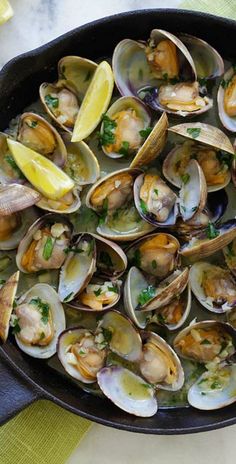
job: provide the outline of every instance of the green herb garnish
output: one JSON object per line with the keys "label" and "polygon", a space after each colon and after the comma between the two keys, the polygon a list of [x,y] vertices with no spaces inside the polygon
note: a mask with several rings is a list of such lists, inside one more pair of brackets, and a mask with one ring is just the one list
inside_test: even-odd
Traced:
{"label": "green herb garnish", "polygon": [[5,279],[0,279],[0,285],[2,285],[7,281]]}
{"label": "green herb garnish", "polygon": [[65,302],[69,300],[73,294],[73,292],[70,293],[65,297],[63,301]]}
{"label": "green herb garnish", "polygon": [[105,343],[107,344],[111,342],[112,338],[112,333],[109,329],[102,327],[102,332],[104,339]]}
{"label": "green herb garnish", "polygon": [[157,264],[156,260],[152,260],[151,264],[153,269],[156,269],[157,268]]}
{"label": "green herb garnish", "polygon": [[122,145],[120,149],[119,150],[119,154],[124,155],[122,156],[127,157],[129,154],[129,142],[127,141],[122,141]]}
{"label": "green herb garnish", "polygon": [[101,251],[99,255],[98,261],[99,261],[103,264],[108,267],[113,267],[112,259],[111,258],[108,252],[102,251]]}
{"label": "green herb garnish", "polygon": [[4,156],[4,160],[9,164],[12,169],[16,171],[19,177],[19,178],[24,179],[25,177],[19,168],[14,159],[11,155],[8,154]]}
{"label": "green herb garnish", "polygon": [[100,213],[99,223],[102,224],[104,224],[107,216],[108,210],[108,198],[105,198],[103,202],[102,211]]}
{"label": "green herb garnish", "polygon": [[210,388],[213,389],[218,389],[222,388],[222,386],[220,382],[216,380],[211,384]]}
{"label": "green herb garnish", "polygon": [[202,86],[200,87],[206,86],[207,82],[207,80],[204,76],[203,78],[198,78],[199,85]]}
{"label": "green herb garnish", "polygon": [[158,189],[154,189],[154,193],[158,196],[159,192]]}
{"label": "green herb garnish", "polygon": [[95,239],[93,238],[92,240],[88,242],[88,256],[93,253],[95,245]]}
{"label": "green herb garnish", "polygon": [[138,303],[142,306],[144,305],[155,296],[156,292],[156,288],[151,285],[149,285],[146,289],[142,290],[138,297]]}
{"label": "green herb garnish", "polygon": [[48,324],[47,323],[49,319],[49,313],[50,307],[48,303],[44,303],[39,296],[34,298],[32,298],[29,303],[35,305],[40,312],[41,314],[41,319],[44,324]]}
{"label": "green herb garnish", "polygon": [[112,287],[108,287],[109,292],[110,291],[118,294],[119,292],[118,293],[118,288],[114,286],[110,286]]}
{"label": "green herb garnish", "polygon": [[45,334],[46,333],[42,332],[41,331],[40,338],[39,340],[43,340],[45,338]]}
{"label": "green herb garnish", "polygon": [[231,79],[228,79],[226,80],[223,78],[220,83],[221,87],[224,89],[226,89],[227,88],[229,84]]}
{"label": "green herb garnish", "polygon": [[164,317],[161,313],[157,313],[156,317],[157,315],[157,321],[161,324],[165,324],[165,322],[166,322]]}
{"label": "green herb garnish", "polygon": [[192,207],[192,211],[195,212],[196,211],[198,207],[197,206],[193,206],[195,207]]}
{"label": "green herb garnish", "polygon": [[132,259],[134,265],[138,267],[142,266],[141,265],[141,253],[139,249],[136,249],[134,253],[133,261]]}
{"label": "green herb garnish", "polygon": [[151,127],[146,127],[146,128],[139,131],[140,136],[145,140],[146,140],[146,139],[150,134],[151,133],[153,128]]}
{"label": "green herb garnish", "polygon": [[181,175],[181,180],[184,185],[185,185],[189,182],[190,178],[190,175],[187,173],[183,174],[185,175]]}
{"label": "green herb garnish", "polygon": [[146,203],[141,199],[140,200],[140,206],[143,213],[143,214],[147,214],[148,211]]}
{"label": "green herb garnish", "polygon": [[225,164],[228,168],[231,168],[232,161],[233,157],[230,153],[223,151],[218,151],[217,153],[217,157],[221,164]]}
{"label": "green herb garnish", "polygon": [[220,232],[216,229],[213,223],[209,222],[209,223],[206,230],[206,234],[208,239],[213,239],[217,237],[218,235],[219,237]]}
{"label": "green herb garnish", "polygon": [[194,139],[198,137],[201,131],[201,128],[187,128],[187,133],[193,137],[191,138],[195,138]]}
{"label": "green herb garnish", "polygon": [[101,292],[102,294],[102,290],[100,287],[98,290],[94,290],[94,293],[96,297],[100,296]]}
{"label": "green herb garnish", "polygon": [[19,318],[15,317],[12,322],[11,324],[13,328],[12,331],[13,334],[16,334],[20,332],[21,330],[19,323]]}
{"label": "green herb garnish", "polygon": [[34,128],[37,127],[38,123],[36,120],[34,120],[30,122],[27,122],[27,124],[30,128]]}
{"label": "green herb garnish", "polygon": [[199,343],[202,345],[211,345],[211,343],[208,339],[204,339]]}
{"label": "green herb garnish", "polygon": [[99,141],[99,145],[102,146],[106,146],[114,143],[115,141],[115,137],[114,130],[117,126],[117,122],[112,119],[111,119],[105,114],[102,119],[103,124],[101,133],[98,133]]}
{"label": "green herb garnish", "polygon": [[47,261],[49,260],[52,255],[53,250],[55,241],[51,238],[53,237],[47,237],[47,239],[44,246],[43,253],[43,258]]}
{"label": "green herb garnish", "polygon": [[51,108],[55,109],[58,108],[59,104],[59,98],[55,97],[53,97],[49,94],[45,96],[45,101],[48,107]]}
{"label": "green herb garnish", "polygon": [[65,252],[63,253],[69,254],[71,252],[79,254],[84,252],[84,250],[76,247],[70,246],[68,247],[63,250]]}

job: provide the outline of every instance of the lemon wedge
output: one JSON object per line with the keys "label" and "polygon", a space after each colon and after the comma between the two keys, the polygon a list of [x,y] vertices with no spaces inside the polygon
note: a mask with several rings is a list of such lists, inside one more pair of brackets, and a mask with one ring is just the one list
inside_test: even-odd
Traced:
{"label": "lemon wedge", "polygon": [[110,102],[114,85],[114,79],[112,69],[108,62],[102,61],[98,66],[85,95],[78,113],[73,132],[71,141],[76,142],[81,141],[89,136],[97,126],[101,120],[102,116],[106,111]]}
{"label": "lemon wedge", "polygon": [[13,15],[13,10],[8,0],[1,0],[0,3],[0,25],[3,24],[9,20]]}
{"label": "lemon wedge", "polygon": [[74,183],[70,177],[48,159],[29,148],[16,141],[8,139],[8,145],[11,153],[18,167],[33,186],[47,198],[55,200],[59,200],[74,187]]}

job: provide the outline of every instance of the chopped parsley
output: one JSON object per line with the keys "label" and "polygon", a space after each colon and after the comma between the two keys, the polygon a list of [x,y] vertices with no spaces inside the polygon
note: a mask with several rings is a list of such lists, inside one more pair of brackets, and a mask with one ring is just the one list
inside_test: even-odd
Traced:
{"label": "chopped parsley", "polygon": [[122,145],[120,149],[119,150],[119,154],[124,155],[122,156],[127,157],[129,154],[129,142],[127,141],[122,141]]}
{"label": "chopped parsley", "polygon": [[232,156],[230,153],[223,151],[218,151],[217,153],[217,157],[220,162],[220,163],[226,165],[229,169],[231,166],[233,157]]}
{"label": "chopped parsley", "polygon": [[92,240],[88,242],[88,256],[93,253],[95,245],[95,239],[93,238]]}
{"label": "chopped parsley", "polygon": [[110,117],[105,114],[104,113],[102,120],[103,124],[102,128],[102,132],[98,134],[99,140],[99,145],[102,146],[106,146],[115,143],[115,137],[114,130],[117,126],[117,124],[115,120],[108,118]]}
{"label": "chopped parsley", "polygon": [[206,230],[206,234],[208,239],[213,239],[217,237],[218,235],[219,237],[220,232],[216,229],[213,223],[209,222],[209,223]]}
{"label": "chopped parsley", "polygon": [[190,175],[188,173],[184,173],[186,174],[181,175],[181,180],[184,185],[185,185],[189,182],[190,178]]}
{"label": "chopped parsley", "polygon": [[50,307],[48,303],[44,303],[39,296],[34,298],[32,298],[29,303],[35,305],[40,312],[41,314],[41,319],[44,324],[47,324],[49,319],[49,313]]}
{"label": "chopped parsley", "polygon": [[211,390],[212,389],[218,389],[222,388],[222,386],[220,382],[216,380],[210,385]]}
{"label": "chopped parsley", "polygon": [[118,294],[119,292],[118,293],[118,288],[114,286],[110,286],[112,287],[108,287],[108,291],[110,291]]}
{"label": "chopped parsley", "polygon": [[14,159],[10,154],[8,154],[4,156],[4,160],[9,164],[11,168],[17,172],[18,176],[22,179],[26,178],[25,177],[19,168]]}
{"label": "chopped parsley", "polygon": [[2,285],[7,281],[5,279],[0,279],[0,285]]}
{"label": "chopped parsley", "polygon": [[157,264],[156,260],[152,260],[151,264],[153,269],[156,269],[157,268]]}
{"label": "chopped parsley", "polygon": [[32,120],[31,122],[27,122],[27,124],[30,128],[34,128],[37,127],[38,123],[36,120]]}
{"label": "chopped parsley", "polygon": [[15,319],[13,319],[11,324],[13,328],[12,331],[13,334],[16,334],[20,332],[21,330],[19,323],[19,318],[15,317],[13,318]]}
{"label": "chopped parsley", "polygon": [[145,140],[146,140],[146,139],[150,134],[151,133],[153,128],[151,127],[146,127],[146,128],[139,131],[140,136]]}
{"label": "chopped parsley", "polygon": [[102,290],[100,287],[98,290],[94,290],[94,293],[96,297],[100,296],[102,292]]}
{"label": "chopped parsley", "polygon": [[207,78],[205,77],[201,78],[198,78],[199,85],[202,87],[207,85]]}
{"label": "chopped parsley", "polygon": [[221,345],[221,349],[219,353],[220,354],[227,348],[228,344],[226,341],[223,341]]}
{"label": "chopped parsley", "polygon": [[140,200],[140,206],[143,213],[144,214],[146,214],[148,211],[146,203],[141,199]]}
{"label": "chopped parsley", "polygon": [[103,202],[102,211],[100,213],[100,217],[99,222],[100,224],[104,224],[107,216],[108,210],[108,198],[105,198]]}
{"label": "chopped parsley", "polygon": [[224,89],[226,89],[228,86],[231,80],[232,79],[227,79],[227,80],[223,78],[220,83],[221,87]]}
{"label": "chopped parsley", "polygon": [[204,339],[199,343],[202,345],[211,345],[211,343],[208,339]]}
{"label": "chopped parsley", "polygon": [[39,340],[43,340],[45,338],[45,334],[46,333],[42,332],[41,331],[40,338]]}
{"label": "chopped parsley", "polygon": [[160,324],[165,324],[166,322],[164,317],[161,313],[158,313],[156,314],[157,320]]}
{"label": "chopped parsley", "polygon": [[138,297],[138,303],[142,306],[144,305],[155,296],[156,292],[156,288],[151,285],[149,285],[146,289],[142,290]]}
{"label": "chopped parsley", "polygon": [[193,206],[195,207],[192,207],[192,211],[195,212],[196,211],[198,207],[197,206]]}
{"label": "chopped parsley", "polygon": [[56,97],[54,97],[49,94],[45,96],[45,101],[48,107],[53,109],[57,109],[59,105],[59,99]]}
{"label": "chopped parsley", "polygon": [[67,301],[72,297],[73,293],[72,291],[71,293],[70,293],[65,297],[63,301],[66,302]]}
{"label": "chopped parsley", "polygon": [[102,333],[104,338],[104,342],[107,344],[111,342],[112,338],[112,331],[106,328],[102,327]]}
{"label": "chopped parsley", "polygon": [[43,250],[43,258],[47,261],[51,258],[54,246],[54,240],[49,236],[46,241]]}
{"label": "chopped parsley", "polygon": [[158,189],[154,189],[154,193],[158,196],[159,192]]}
{"label": "chopped parsley", "polygon": [[192,136],[193,139],[197,138],[200,134],[201,130],[201,128],[187,128],[187,133]]}
{"label": "chopped parsley", "polygon": [[134,253],[133,262],[134,265],[138,267],[142,266],[141,265],[141,253],[139,249],[136,249]]}
{"label": "chopped parsley", "polygon": [[103,264],[108,267],[113,267],[112,259],[111,258],[108,252],[102,251],[101,252],[99,256],[99,261]]}
{"label": "chopped parsley", "polygon": [[70,246],[69,247],[64,249],[64,251],[63,249],[64,253],[69,254],[71,252],[79,254],[84,252],[84,250],[76,247]]}

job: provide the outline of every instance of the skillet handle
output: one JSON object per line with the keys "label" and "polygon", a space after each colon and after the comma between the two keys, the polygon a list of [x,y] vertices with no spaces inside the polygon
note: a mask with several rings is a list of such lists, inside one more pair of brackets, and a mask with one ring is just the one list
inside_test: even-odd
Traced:
{"label": "skillet handle", "polygon": [[37,400],[42,396],[33,386],[28,384],[17,372],[13,372],[12,368],[8,365],[3,355],[0,350],[0,418],[0,425],[4,424],[22,410],[33,402]]}

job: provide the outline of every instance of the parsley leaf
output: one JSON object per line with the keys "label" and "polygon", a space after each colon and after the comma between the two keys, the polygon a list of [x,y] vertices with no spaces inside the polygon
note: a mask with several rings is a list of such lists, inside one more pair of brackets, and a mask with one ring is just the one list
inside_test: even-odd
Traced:
{"label": "parsley leaf", "polygon": [[48,107],[52,109],[54,109],[58,108],[59,104],[59,99],[56,97],[54,97],[49,94],[45,96],[45,101]]}
{"label": "parsley leaf", "polygon": [[211,345],[211,343],[208,339],[204,339],[199,343],[202,345]]}
{"label": "parsley leaf", "polygon": [[26,178],[25,177],[19,168],[14,159],[10,154],[8,154],[4,156],[4,160],[9,164],[11,168],[17,172],[18,176],[22,179]]}
{"label": "parsley leaf", "polygon": [[138,303],[142,306],[144,305],[155,296],[156,292],[156,288],[151,285],[149,285],[146,289],[142,290],[138,297]]}
{"label": "parsley leaf", "polygon": [[88,256],[90,256],[94,250],[95,244],[95,239],[93,238],[92,240],[88,242]]}
{"label": "parsley leaf", "polygon": [[127,141],[123,141],[122,144],[121,148],[119,150],[119,154],[121,154],[125,157],[127,157],[129,154],[129,142]]}
{"label": "parsley leaf", "polygon": [[77,253],[79,254],[84,252],[84,250],[82,250],[82,249],[71,246],[68,247],[63,250],[65,252],[63,253],[69,254],[70,252]]}
{"label": "parsley leaf", "polygon": [[140,206],[143,213],[144,214],[146,214],[148,211],[146,203],[141,199],[140,200]]}
{"label": "parsley leaf", "polygon": [[37,309],[40,311],[41,315],[41,319],[44,324],[48,324],[47,323],[49,319],[49,313],[50,307],[48,303],[44,303],[39,296],[34,298],[32,298],[29,303],[37,306]]}
{"label": "parsley leaf", "polygon": [[94,290],[94,293],[96,297],[100,296],[101,292],[102,294],[102,290],[100,287],[98,290]]}
{"label": "parsley leaf", "polygon": [[139,131],[140,136],[145,140],[146,140],[146,139],[150,134],[151,133],[153,128],[151,127],[146,127],[146,128]]}
{"label": "parsley leaf", "polygon": [[114,130],[117,126],[117,124],[115,120],[108,118],[110,117],[105,114],[104,113],[102,120],[103,124],[101,133],[98,133],[99,141],[99,145],[102,146],[106,146],[115,143],[115,137]]}
{"label": "parsley leaf", "polygon": [[30,128],[34,128],[37,127],[38,123],[36,120],[32,120],[31,122],[27,122],[27,124]]}
{"label": "parsley leaf", "polygon": [[53,250],[55,241],[49,236],[46,241],[44,246],[43,253],[43,258],[47,261],[49,260],[52,255]]}
{"label": "parsley leaf", "polygon": [[211,384],[210,388],[213,389],[218,389],[222,388],[222,386],[220,382],[216,380]]}
{"label": "parsley leaf", "polygon": [[195,138],[194,139],[198,137],[201,131],[201,128],[187,128],[187,133],[193,137],[191,138]]}
{"label": "parsley leaf", "polygon": [[208,239],[213,239],[217,237],[220,233],[215,227],[213,223],[209,222],[209,223],[206,230],[206,234]]}
{"label": "parsley leaf", "polygon": [[110,286],[112,287],[108,287],[109,292],[110,291],[118,294],[118,288],[114,286]]}
{"label": "parsley leaf", "polygon": [[108,267],[113,267],[112,259],[111,258],[108,252],[102,251],[101,251],[99,255],[98,261],[99,261],[103,264]]}
{"label": "parsley leaf", "polygon": [[106,328],[102,327],[102,332],[104,339],[106,343],[107,344],[111,342],[112,338],[112,331]]}
{"label": "parsley leaf", "polygon": [[13,330],[12,328],[12,333],[15,334],[19,333],[21,330],[19,323],[19,318],[15,317],[14,318],[12,322],[12,324]]}
{"label": "parsley leaf", "polygon": [[104,224],[107,216],[108,210],[108,198],[105,198],[103,202],[102,211],[100,213],[99,223],[102,224]]}
{"label": "parsley leaf", "polygon": [[189,182],[190,178],[190,176],[187,172],[186,174],[181,175],[181,180],[184,185],[185,185]]}
{"label": "parsley leaf", "polygon": [[73,293],[72,291],[71,293],[70,293],[65,297],[63,301],[66,302],[67,301],[72,297]]}
{"label": "parsley leaf", "polygon": [[159,192],[158,189],[154,189],[154,193],[158,196]]}

